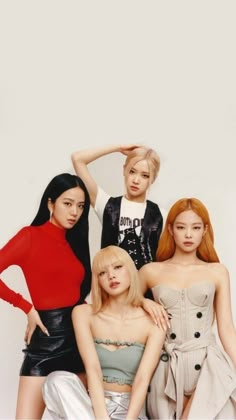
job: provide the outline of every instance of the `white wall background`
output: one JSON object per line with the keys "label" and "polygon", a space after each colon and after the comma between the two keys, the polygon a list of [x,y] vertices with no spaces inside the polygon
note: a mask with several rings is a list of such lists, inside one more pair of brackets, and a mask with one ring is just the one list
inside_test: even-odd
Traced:
{"label": "white wall background", "polygon": [[[0,0],[0,195],[1,199],[0,246],[4,245],[9,238],[33,219],[45,186],[54,175],[66,171],[72,172],[70,157],[71,151],[99,144],[137,142],[144,143],[159,150],[162,162],[160,175],[149,196],[167,209],[175,200],[185,196],[196,196],[208,206],[215,229],[216,247],[221,259],[227,266],[231,274],[233,311],[236,319],[235,246],[236,224],[236,178],[234,146],[236,134],[236,65],[235,56],[236,30],[235,19],[236,1],[158,1],[122,0],[118,1]],[[26,320],[24,313],[0,301],[0,335],[1,349],[0,372],[0,419],[14,419],[16,396]],[[115,154],[95,163],[92,168],[99,182],[109,193],[122,194],[123,182],[121,174],[122,156]],[[16,266],[3,272],[2,278],[12,287],[27,296],[23,276]],[[92,255],[99,248],[100,224],[91,210],[91,243]]]}

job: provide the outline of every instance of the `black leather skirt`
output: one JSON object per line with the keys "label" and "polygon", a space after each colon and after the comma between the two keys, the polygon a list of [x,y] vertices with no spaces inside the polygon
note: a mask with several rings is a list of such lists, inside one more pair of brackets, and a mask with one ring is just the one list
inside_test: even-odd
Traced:
{"label": "black leather skirt", "polygon": [[50,336],[47,336],[38,326],[32,336],[30,344],[22,351],[26,354],[20,371],[20,376],[46,376],[50,373],[56,370],[64,370],[75,373],[84,372],[84,366],[77,347],[71,318],[71,312],[74,307],[68,307],[50,310],[39,310],[38,313],[43,323],[48,330]]}

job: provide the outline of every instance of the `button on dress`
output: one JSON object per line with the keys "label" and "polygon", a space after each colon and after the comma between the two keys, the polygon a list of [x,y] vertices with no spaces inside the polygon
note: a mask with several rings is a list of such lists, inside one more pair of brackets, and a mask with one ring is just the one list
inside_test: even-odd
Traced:
{"label": "button on dress", "polygon": [[151,418],[156,419],[180,419],[183,408],[183,395],[190,396],[194,391],[194,396],[189,415],[190,419],[225,419],[236,419],[236,371],[230,358],[217,342],[212,328],[214,321],[214,313],[213,306],[215,291],[214,283],[203,281],[186,288],[180,289],[158,285],[151,289],[155,300],[163,305],[171,314],[171,327],[168,332],[162,353],[170,357],[161,357],[152,379],[147,402],[148,411]]}

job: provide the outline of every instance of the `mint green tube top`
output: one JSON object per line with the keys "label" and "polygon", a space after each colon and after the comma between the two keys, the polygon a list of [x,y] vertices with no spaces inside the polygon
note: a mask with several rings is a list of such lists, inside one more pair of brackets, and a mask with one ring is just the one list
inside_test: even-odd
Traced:
{"label": "mint green tube top", "polygon": [[[103,375],[103,379],[105,382],[132,385],[135,376],[144,351],[145,345],[137,342],[119,341],[106,340],[95,338],[94,342],[100,363]],[[100,344],[104,344],[108,346],[113,344],[119,346],[116,350],[109,350]]]}

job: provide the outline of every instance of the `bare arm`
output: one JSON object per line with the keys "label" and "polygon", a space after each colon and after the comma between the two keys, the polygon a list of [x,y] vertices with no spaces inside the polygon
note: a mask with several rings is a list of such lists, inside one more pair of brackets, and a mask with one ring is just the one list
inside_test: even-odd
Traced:
{"label": "bare arm", "polygon": [[149,384],[154,371],[159,361],[165,337],[165,333],[154,324],[150,330],[150,331],[145,350],[137,372],[133,383],[130,402],[127,414],[127,420],[137,419],[140,412],[144,404],[146,397]]}
{"label": "bare arm", "polygon": [[107,412],[104,395],[102,372],[97,354],[95,348],[92,334],[90,326],[90,320],[92,312],[91,305],[87,304],[81,305],[75,307],[72,312],[72,318],[77,344],[78,348],[85,366],[89,395],[91,399],[94,412],[97,419],[109,420],[109,416]]}
{"label": "bare arm", "polygon": [[91,175],[88,169],[87,165],[92,162],[110,153],[119,152],[126,155],[132,150],[138,146],[136,145],[108,145],[103,147],[82,150],[72,153],[71,159],[76,173],[84,182],[88,191],[90,198],[91,204],[94,208],[95,204],[97,195],[97,183]]}
{"label": "bare arm", "polygon": [[[143,298],[142,302],[142,306],[145,311],[149,314],[158,327],[165,331],[170,328],[170,324],[168,314],[163,306],[154,301],[149,299]],[[159,268],[158,270],[159,263],[148,263],[142,267],[139,271],[139,275],[141,290],[144,295],[148,288],[149,290],[156,284],[156,280],[158,276]]]}
{"label": "bare arm", "polygon": [[215,304],[218,331],[221,342],[225,350],[233,362],[236,368],[236,332],[235,327],[233,321],[231,305],[230,280],[228,270],[221,264],[219,264],[219,281],[217,282]]}

